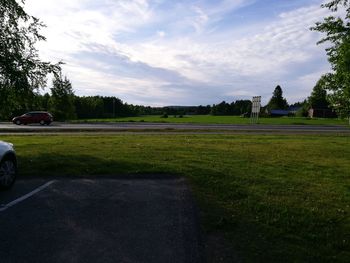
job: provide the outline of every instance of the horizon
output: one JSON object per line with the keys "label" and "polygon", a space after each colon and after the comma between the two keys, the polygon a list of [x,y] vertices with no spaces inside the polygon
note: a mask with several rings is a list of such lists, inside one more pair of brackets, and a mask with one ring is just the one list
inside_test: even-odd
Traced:
{"label": "horizon", "polygon": [[323,74],[330,71],[324,46],[317,46],[316,42],[321,38],[321,34],[308,30],[318,21],[322,21],[328,11],[320,7],[322,0],[276,0],[259,1],[255,0],[226,0],[216,1],[202,0],[180,1],[152,0],[134,0],[113,2],[106,0],[96,2],[91,0],[69,1],[48,0],[44,1],[26,0],[24,7],[28,13],[38,18],[48,26],[40,31],[48,40],[37,45],[42,59],[54,62],[63,61],[63,73],[71,80],[76,96],[114,96],[131,104],[159,107],[170,105],[211,105],[226,101],[232,101],[247,99],[257,95],[262,96],[265,105],[271,97],[275,86],[280,85],[289,104],[302,101],[308,97],[317,81]]}

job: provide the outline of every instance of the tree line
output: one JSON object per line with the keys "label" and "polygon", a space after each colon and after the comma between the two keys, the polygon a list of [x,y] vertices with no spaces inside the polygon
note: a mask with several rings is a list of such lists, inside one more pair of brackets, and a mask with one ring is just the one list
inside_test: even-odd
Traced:
{"label": "tree line", "polygon": [[175,115],[182,116],[187,114],[202,115],[212,114],[213,115],[239,115],[250,113],[251,101],[247,100],[238,100],[229,104],[224,101],[216,105],[196,106],[180,106],[154,107],[129,104],[116,97],[108,96],[75,96],[71,83],[67,77],[63,77],[62,74],[58,74],[53,78],[51,92],[43,94],[33,94],[26,104],[17,107],[13,110],[8,112],[0,111],[0,118],[4,120],[10,119],[25,112],[35,110],[51,112],[56,120],[82,119],[95,118],[104,118],[125,117],[145,115]]}
{"label": "tree line", "polygon": [[120,99],[116,97],[96,96],[75,96],[71,83],[67,77],[63,77],[62,74],[57,74],[54,78],[52,84],[51,92],[43,94],[33,94],[29,102],[18,107],[13,111],[5,112],[0,110],[0,118],[5,119],[10,119],[14,116],[22,114],[25,112],[35,110],[51,112],[56,120],[64,120],[90,118],[107,118],[120,117],[155,114],[162,114],[163,112],[161,108],[155,108],[133,105],[125,103]]}
{"label": "tree line", "polygon": [[[43,94],[36,93],[32,93],[29,99],[27,98],[26,103],[20,104],[8,111],[0,110],[0,119],[4,120],[8,120],[15,116],[22,114],[28,111],[38,110],[51,112],[57,120],[101,118],[127,117],[145,115],[176,115],[180,116],[187,115],[211,115],[226,116],[230,115],[235,116],[249,116],[251,112],[252,102],[249,100],[237,100],[230,103],[223,101],[220,103],[211,105],[154,107],[130,104],[123,102],[120,98],[109,96],[75,96],[71,82],[59,72],[55,76],[52,82],[51,92]],[[330,109],[331,105],[327,98],[327,93],[319,81],[314,88],[310,96],[306,100],[289,105],[287,101],[283,96],[283,89],[278,85],[273,91],[272,96],[267,105],[262,108],[261,112],[266,113],[272,110],[286,110],[290,107],[299,107],[298,116],[307,116],[309,108],[324,109]]]}
{"label": "tree line", "polygon": [[[31,109],[41,110],[49,110],[55,115],[56,119],[95,118],[159,114],[170,114],[179,115],[187,113],[194,114],[235,115],[246,115],[250,113],[251,102],[247,100],[240,100],[229,103],[224,101],[215,105],[192,107],[169,107],[161,108],[130,105],[115,97],[104,97],[98,96],[80,97],[75,95],[71,83],[67,78],[62,76],[61,68],[62,62],[53,63],[41,60],[35,45],[39,42],[47,40],[40,34],[40,30],[44,25],[39,19],[28,14],[23,8],[24,0],[0,0],[0,119],[5,120]],[[308,107],[331,108],[335,110],[340,117],[348,117],[350,112],[350,0],[333,0],[321,6],[336,14],[339,8],[346,12],[344,17],[330,16],[325,18],[322,22],[318,22],[311,30],[322,32],[325,36],[318,44],[327,43],[326,52],[333,71],[323,75],[316,84],[309,98],[295,105],[301,106],[304,115]],[[281,87],[277,86],[270,101],[266,106],[266,110],[277,109],[286,109],[289,105],[283,97]],[[47,86],[47,77],[51,73],[54,77],[50,94],[41,95],[39,91]]]}
{"label": "tree line", "polygon": [[[199,115],[219,115],[223,116],[227,115],[246,116],[250,115],[252,104],[251,100],[237,100],[230,103],[223,101],[215,105],[153,107],[129,104],[116,97],[108,96],[75,96],[71,82],[67,77],[63,77],[62,73],[59,71],[55,75],[53,80],[50,94],[30,93],[23,104],[18,103],[17,106],[7,110],[0,109],[0,119],[4,120],[8,120],[27,111],[38,110],[51,112],[57,120],[101,118],[127,117],[145,115],[178,115],[180,116],[188,114]],[[308,108],[325,109],[330,109],[331,105],[327,98],[327,92],[322,86],[322,81],[318,81],[311,94],[306,100],[289,105],[287,101],[283,96],[283,89],[278,85],[274,90],[271,98],[266,106],[262,107],[262,113],[277,109],[281,110],[285,110],[292,106],[299,108],[298,116],[307,116]]]}

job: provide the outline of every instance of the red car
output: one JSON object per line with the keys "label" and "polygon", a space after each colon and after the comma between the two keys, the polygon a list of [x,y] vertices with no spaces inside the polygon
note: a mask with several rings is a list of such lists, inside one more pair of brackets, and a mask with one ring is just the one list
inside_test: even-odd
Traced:
{"label": "red car", "polygon": [[38,112],[30,112],[14,118],[12,120],[13,123],[19,125],[24,124],[39,123],[42,125],[50,125],[53,120],[53,116],[50,113],[46,112],[36,111]]}

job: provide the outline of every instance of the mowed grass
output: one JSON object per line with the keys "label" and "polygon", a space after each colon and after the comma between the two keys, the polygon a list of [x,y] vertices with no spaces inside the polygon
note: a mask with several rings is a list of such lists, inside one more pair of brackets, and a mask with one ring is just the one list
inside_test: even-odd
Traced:
{"label": "mowed grass", "polygon": [[[161,118],[161,116],[150,116],[128,117],[124,117],[105,119],[85,119],[73,121],[74,122],[85,122],[89,123],[102,122],[147,122],[170,123],[186,123],[219,124],[250,124],[250,118],[245,118],[237,116],[222,116],[200,115],[186,115],[181,118],[177,116],[177,117],[171,115],[167,118]],[[293,117],[282,117],[278,118],[259,118],[259,124],[287,125],[348,125],[348,120],[342,119],[335,119],[317,118],[309,119],[311,118]]]}
{"label": "mowed grass", "polygon": [[19,158],[21,177],[40,176],[49,178],[54,176],[127,175],[140,176],[149,173],[166,174],[176,174],[188,178],[201,210],[201,221],[205,232],[223,234],[244,262],[350,262],[350,138],[343,136],[302,136],[224,135],[133,135],[77,136],[67,135],[66,136],[1,136],[1,140],[9,141],[15,144]]}

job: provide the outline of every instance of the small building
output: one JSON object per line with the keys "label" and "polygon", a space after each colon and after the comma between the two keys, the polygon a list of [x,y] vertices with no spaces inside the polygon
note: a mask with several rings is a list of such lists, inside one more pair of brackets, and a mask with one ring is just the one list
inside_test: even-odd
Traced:
{"label": "small building", "polygon": [[266,113],[273,117],[293,116],[295,116],[297,112],[300,108],[301,107],[297,107],[293,106],[294,107],[289,107],[289,108],[285,110],[279,109],[270,110],[266,110]]}
{"label": "small building", "polygon": [[289,111],[287,110],[270,110],[270,115],[273,116],[278,117],[287,116],[289,115]]}

